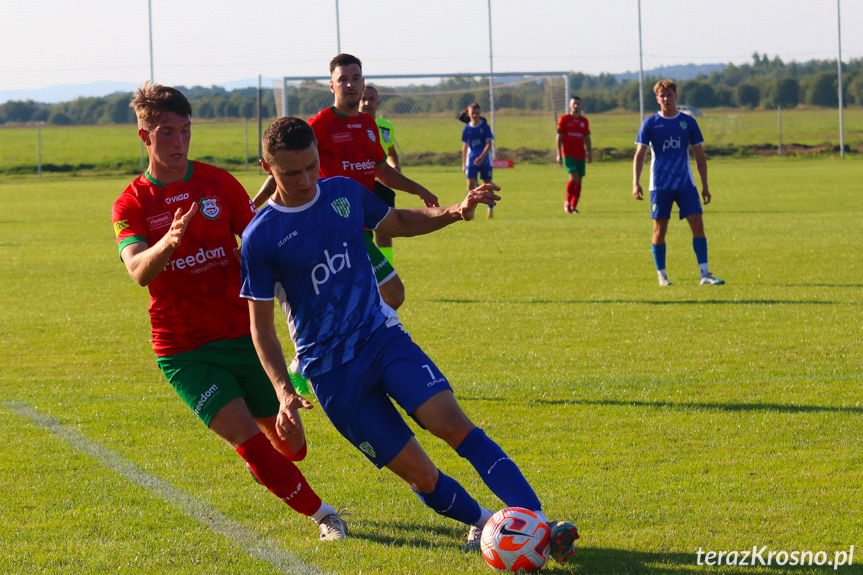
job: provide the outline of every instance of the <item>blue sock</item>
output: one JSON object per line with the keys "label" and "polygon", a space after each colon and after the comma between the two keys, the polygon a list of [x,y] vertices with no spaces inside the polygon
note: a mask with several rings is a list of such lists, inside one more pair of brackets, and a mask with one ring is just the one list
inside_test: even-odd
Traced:
{"label": "blue sock", "polygon": [[489,438],[481,428],[474,428],[465,438],[456,450],[459,455],[471,463],[490,490],[509,507],[521,507],[536,511],[541,510],[541,504],[538,498],[518,467],[494,441]]}
{"label": "blue sock", "polygon": [[662,243],[664,244],[658,245],[652,245],[652,250],[655,263],[657,271],[662,271],[666,269],[666,244]]}
{"label": "blue sock", "polygon": [[439,478],[432,493],[422,493],[414,490],[424,504],[439,514],[471,526],[478,521],[482,512],[479,505],[457,481],[439,471]]}
{"label": "blue sock", "polygon": [[705,237],[699,238],[693,238],[693,248],[695,252],[698,264],[701,265],[706,265],[708,261],[707,241]]}

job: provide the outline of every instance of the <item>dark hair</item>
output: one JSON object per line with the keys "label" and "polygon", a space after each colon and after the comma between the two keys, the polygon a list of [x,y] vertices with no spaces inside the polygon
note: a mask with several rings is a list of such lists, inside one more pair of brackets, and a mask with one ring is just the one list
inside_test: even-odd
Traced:
{"label": "dark hair", "polygon": [[164,113],[172,113],[191,118],[192,110],[190,103],[180,91],[174,88],[160,85],[146,81],[136,91],[130,103],[130,107],[134,109],[140,128],[148,129],[157,123]]}
{"label": "dark hair", "polygon": [[343,53],[338,55],[331,60],[329,67],[331,75],[335,69],[339,67],[345,67],[354,64],[358,65],[362,71],[362,64],[359,59],[352,55]]}
{"label": "dark hair", "polygon": [[481,108],[480,104],[477,102],[473,102],[475,103],[471,103],[467,108],[467,110],[471,110],[477,108]]}
{"label": "dark hair", "polygon": [[271,124],[264,133],[262,140],[262,153],[267,163],[272,163],[275,153],[280,150],[300,151],[306,149],[317,142],[312,128],[303,120],[295,117],[282,117]]}
{"label": "dark hair", "polygon": [[570,97],[570,101],[573,100],[577,100],[582,101],[582,99],[577,95],[573,95]]}

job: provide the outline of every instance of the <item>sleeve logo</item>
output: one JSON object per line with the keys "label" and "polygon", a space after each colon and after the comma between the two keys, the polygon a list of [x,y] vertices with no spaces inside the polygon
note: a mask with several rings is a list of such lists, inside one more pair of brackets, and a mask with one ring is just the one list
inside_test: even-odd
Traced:
{"label": "sleeve logo", "polygon": [[369,129],[367,129],[367,131],[369,138],[372,142],[376,142],[376,138],[377,139],[373,130]]}
{"label": "sleeve logo", "polygon": [[122,231],[130,227],[127,220],[120,220],[113,223],[114,227],[115,235],[119,236]]}
{"label": "sleeve logo", "polygon": [[220,213],[220,206],[217,198],[214,197],[210,198],[202,198],[200,201],[201,214],[210,219],[216,219]]}
{"label": "sleeve logo", "polygon": [[342,197],[335,200],[331,203],[331,205],[337,214],[344,218],[348,218],[350,215],[350,203],[346,198]]}

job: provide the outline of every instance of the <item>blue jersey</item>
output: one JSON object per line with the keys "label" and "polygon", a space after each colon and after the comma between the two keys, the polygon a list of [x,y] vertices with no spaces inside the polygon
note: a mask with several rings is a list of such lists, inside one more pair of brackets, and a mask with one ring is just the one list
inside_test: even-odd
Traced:
{"label": "blue jersey", "polygon": [[242,236],[242,297],[254,300],[272,300],[278,295],[288,321],[290,334],[296,349],[301,373],[307,377],[321,374],[352,359],[358,342],[363,342],[378,326],[399,324],[395,312],[383,304],[365,246],[363,228],[375,229],[390,209],[363,186],[347,177],[319,179],[315,199],[297,209],[280,206],[271,199],[246,228]]}
{"label": "blue jersey", "polygon": [[[469,124],[465,125],[463,129],[462,141],[468,145],[467,163],[472,164],[476,158],[481,155],[485,147],[487,140],[493,140],[493,135],[491,129],[483,119],[479,126],[474,127]],[[483,161],[482,165],[490,164],[491,159],[489,153]]]}
{"label": "blue jersey", "polygon": [[650,146],[652,153],[649,190],[677,190],[695,188],[695,183],[690,165],[689,147],[702,144],[704,140],[695,119],[679,112],[675,117],[665,117],[658,113],[644,120],[636,139],[637,144]]}

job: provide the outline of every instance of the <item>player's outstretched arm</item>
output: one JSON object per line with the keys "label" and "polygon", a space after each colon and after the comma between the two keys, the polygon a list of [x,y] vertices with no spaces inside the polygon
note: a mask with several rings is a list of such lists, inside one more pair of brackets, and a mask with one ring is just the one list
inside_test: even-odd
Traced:
{"label": "player's outstretched arm", "polygon": [[468,191],[466,198],[461,202],[452,206],[420,209],[391,209],[385,218],[381,221],[376,230],[388,236],[395,237],[409,237],[430,233],[458,221],[468,221],[473,219],[476,207],[481,204],[493,206],[502,198],[495,193],[502,188],[494,184],[484,184],[475,189]]}
{"label": "player's outstretched arm", "polygon": [[438,198],[432,193],[424,187],[402,174],[387,163],[383,162],[375,167],[375,175],[378,180],[385,185],[391,188],[407,192],[419,196],[426,207],[439,207]]}
{"label": "player's outstretched arm", "polygon": [[273,384],[280,403],[280,408],[275,425],[277,433],[292,448],[301,449],[305,441],[303,425],[299,413],[300,408],[310,409],[314,407],[308,400],[297,394],[290,380],[287,366],[275,325],[273,301],[261,301],[249,300],[249,307],[252,339],[259,358],[264,369]]}
{"label": "player's outstretched arm", "polygon": [[643,191],[640,183],[639,183],[648,147],[638,143],[633,163],[633,197],[637,200],[643,200]]}
{"label": "player's outstretched arm", "polygon": [[121,253],[121,258],[125,264],[130,275],[139,285],[146,286],[153,282],[168,262],[175,249],[179,246],[186,231],[189,221],[198,212],[198,204],[194,203],[185,215],[178,207],[174,215],[172,223],[167,233],[152,246],[148,246],[145,242],[136,242],[125,247]]}

